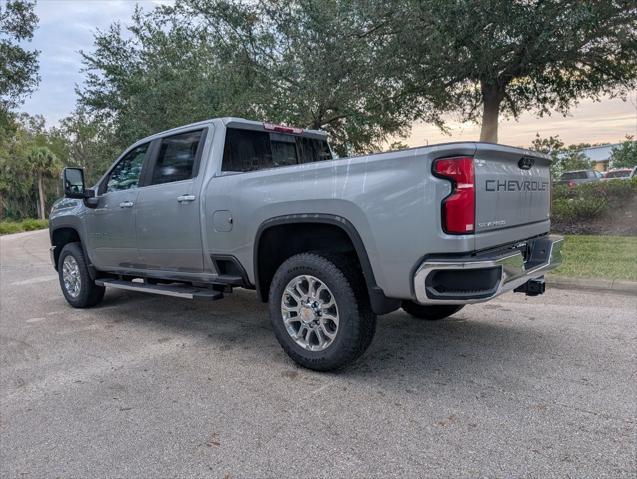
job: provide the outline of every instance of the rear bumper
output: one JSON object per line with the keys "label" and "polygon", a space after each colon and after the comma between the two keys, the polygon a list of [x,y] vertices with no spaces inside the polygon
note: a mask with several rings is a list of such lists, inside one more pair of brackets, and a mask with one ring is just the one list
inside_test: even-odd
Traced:
{"label": "rear bumper", "polygon": [[[561,248],[564,240],[561,236],[551,235],[527,241],[498,252],[466,257],[439,257],[427,259],[418,267],[414,276],[414,288],[416,299],[420,304],[469,304],[487,301],[503,293],[514,289],[533,279],[542,277],[545,273],[559,266],[562,261]],[[527,250],[526,259],[521,244]]]}

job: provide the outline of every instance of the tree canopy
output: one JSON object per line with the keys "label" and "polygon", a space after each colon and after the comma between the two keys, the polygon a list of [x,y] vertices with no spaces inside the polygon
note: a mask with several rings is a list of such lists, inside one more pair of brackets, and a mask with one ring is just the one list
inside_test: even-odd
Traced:
{"label": "tree canopy", "polygon": [[37,26],[38,18],[34,12],[34,2],[26,0],[8,0],[4,5],[0,4],[0,126],[7,127],[7,116],[10,110],[20,105],[25,96],[31,93],[39,82],[38,69],[38,51],[24,48],[24,42],[31,40]]}
{"label": "tree canopy", "polygon": [[406,0],[398,4],[382,0],[266,0],[259,2],[232,0],[177,0],[174,6],[164,6],[149,13],[136,12],[126,35],[118,23],[95,37],[96,50],[84,54],[86,81],[80,92],[80,103],[92,113],[110,120],[118,138],[131,140],[141,135],[186,122],[222,115],[246,116],[328,131],[339,153],[370,151],[389,138],[406,134],[415,118],[443,126],[442,115],[450,112],[482,123],[481,140],[496,141],[499,115],[518,117],[525,110],[541,116],[554,111],[566,113],[580,97],[599,99],[602,95],[623,96],[637,85],[637,8],[633,1],[611,0]]}
{"label": "tree canopy", "polygon": [[[257,3],[222,0],[178,0],[174,6],[161,8],[149,13],[136,12],[126,35],[119,24],[95,35],[95,51],[83,53],[86,81],[79,91],[80,103],[93,114],[110,122],[119,137],[127,141],[168,127],[216,116],[245,116],[328,131],[339,153],[370,151],[392,135],[406,134],[414,116],[407,103],[423,99],[398,95],[393,77],[386,74],[376,36],[366,16],[357,10],[355,2],[343,0],[269,0]],[[437,121],[436,111],[431,109],[427,119]]]}
{"label": "tree canopy", "polygon": [[407,94],[434,96],[441,110],[459,112],[464,120],[479,120],[482,125],[480,140],[497,142],[498,118],[500,114],[518,117],[522,112],[530,111],[542,116],[554,110],[565,114],[578,99],[586,97],[599,99],[601,95],[624,96],[637,86],[637,4],[630,0],[405,0],[394,10],[395,5],[381,0],[377,17],[386,16],[393,26],[389,29],[389,55],[396,55],[393,62]]}
{"label": "tree canopy", "polygon": [[531,149],[537,151],[547,154],[551,157],[552,161],[550,168],[551,176],[557,180],[564,171],[584,170],[593,168],[594,162],[587,157],[581,150],[593,146],[599,146],[587,143],[573,144],[566,146],[563,141],[559,138],[559,135],[543,138],[536,134],[536,136],[531,145]]}
{"label": "tree canopy", "polygon": [[612,168],[631,168],[637,166],[637,141],[634,140],[632,136],[628,136],[624,142],[619,146],[612,148],[611,165]]}

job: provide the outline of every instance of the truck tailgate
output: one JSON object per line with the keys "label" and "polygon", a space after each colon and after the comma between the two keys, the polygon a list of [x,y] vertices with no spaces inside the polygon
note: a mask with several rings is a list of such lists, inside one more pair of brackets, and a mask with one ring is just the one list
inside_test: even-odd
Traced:
{"label": "truck tailgate", "polygon": [[474,159],[475,168],[476,208],[475,230],[476,234],[476,249],[480,250],[506,243],[527,238],[548,232],[550,227],[550,174],[549,170],[550,160],[547,156],[528,150],[486,143],[476,143],[477,148]]}

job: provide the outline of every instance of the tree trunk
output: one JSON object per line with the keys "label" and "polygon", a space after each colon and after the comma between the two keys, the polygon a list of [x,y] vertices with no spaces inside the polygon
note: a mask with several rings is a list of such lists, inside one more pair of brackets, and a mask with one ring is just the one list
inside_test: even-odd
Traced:
{"label": "tree trunk", "polygon": [[497,143],[498,139],[498,120],[500,105],[504,97],[504,87],[497,85],[488,85],[481,82],[481,91],[483,103],[482,125],[481,126],[480,141]]}
{"label": "tree trunk", "polygon": [[43,178],[42,174],[38,174],[38,183],[39,205],[39,213],[40,219],[46,219],[45,216],[45,202],[43,182]]}

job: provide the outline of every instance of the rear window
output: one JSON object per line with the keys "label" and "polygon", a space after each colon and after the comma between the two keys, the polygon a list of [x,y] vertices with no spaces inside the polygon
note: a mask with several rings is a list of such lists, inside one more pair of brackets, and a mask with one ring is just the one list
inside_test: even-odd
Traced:
{"label": "rear window", "polygon": [[562,174],[561,179],[566,180],[587,179],[587,172],[585,171],[579,171],[575,172],[566,172]]}
{"label": "rear window", "polygon": [[327,141],[319,139],[308,138],[277,132],[266,132],[229,128],[226,135],[222,167],[222,171],[246,172],[283,166],[287,166],[332,159]]}
{"label": "rear window", "polygon": [[605,177],[608,178],[620,178],[629,177],[631,172],[631,170],[620,170],[618,171],[613,171],[607,172]]}

